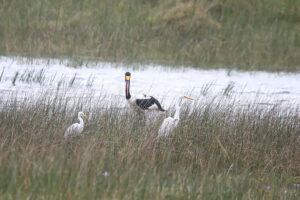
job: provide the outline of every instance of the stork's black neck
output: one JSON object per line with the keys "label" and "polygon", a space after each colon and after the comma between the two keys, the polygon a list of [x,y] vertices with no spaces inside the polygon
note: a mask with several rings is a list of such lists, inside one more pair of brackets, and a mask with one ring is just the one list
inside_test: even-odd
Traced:
{"label": "stork's black neck", "polygon": [[130,80],[126,80],[126,84],[125,91],[126,98],[127,100],[131,98],[130,89]]}

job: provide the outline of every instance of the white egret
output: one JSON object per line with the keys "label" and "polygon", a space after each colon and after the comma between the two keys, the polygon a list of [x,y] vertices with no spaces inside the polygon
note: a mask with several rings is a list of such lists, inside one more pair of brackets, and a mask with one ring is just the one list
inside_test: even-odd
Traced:
{"label": "white egret", "polygon": [[78,118],[80,123],[75,123],[70,126],[69,126],[64,135],[65,138],[71,136],[77,136],[81,134],[83,130],[84,126],[84,122],[82,118],[82,117],[87,118],[87,117],[83,112],[79,112],[78,114]]}
{"label": "white egret", "polygon": [[190,100],[194,100],[193,98],[186,96],[184,96],[178,100],[175,106],[175,110],[176,110],[174,115],[172,118],[171,116],[165,119],[164,120],[158,131],[158,134],[157,139],[161,138],[162,137],[168,137],[172,131],[176,128],[179,122],[180,118],[180,113],[181,105],[180,105],[182,98],[188,99]]}
{"label": "white egret", "polygon": [[162,107],[158,100],[151,96],[148,96],[144,94],[136,95],[131,95],[130,92],[130,82],[131,74],[130,72],[126,72],[125,75],[125,79],[126,85],[125,90],[126,98],[129,103],[132,106],[130,107],[138,108],[138,109],[143,111],[148,110],[154,110],[165,111]]}

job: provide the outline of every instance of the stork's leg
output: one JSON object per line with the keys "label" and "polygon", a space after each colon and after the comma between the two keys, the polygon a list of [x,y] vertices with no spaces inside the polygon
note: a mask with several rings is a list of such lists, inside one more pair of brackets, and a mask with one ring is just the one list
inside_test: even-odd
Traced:
{"label": "stork's leg", "polygon": [[145,113],[143,112],[138,112],[138,120],[140,125],[144,127],[146,124],[146,120]]}

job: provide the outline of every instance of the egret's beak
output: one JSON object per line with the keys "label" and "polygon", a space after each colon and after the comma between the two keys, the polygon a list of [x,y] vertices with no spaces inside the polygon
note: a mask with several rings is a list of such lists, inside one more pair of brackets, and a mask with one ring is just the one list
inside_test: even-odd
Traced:
{"label": "egret's beak", "polygon": [[82,116],[86,119],[88,118],[87,115],[83,114]]}
{"label": "egret's beak", "polygon": [[190,100],[195,100],[193,98],[186,96],[183,97]]}

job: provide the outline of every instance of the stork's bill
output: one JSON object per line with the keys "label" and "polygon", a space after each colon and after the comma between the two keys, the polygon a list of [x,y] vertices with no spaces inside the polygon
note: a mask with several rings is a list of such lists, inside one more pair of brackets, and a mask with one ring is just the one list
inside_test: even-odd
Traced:
{"label": "stork's bill", "polygon": [[130,73],[125,75],[125,80],[128,81],[129,81],[131,76],[130,77]]}

